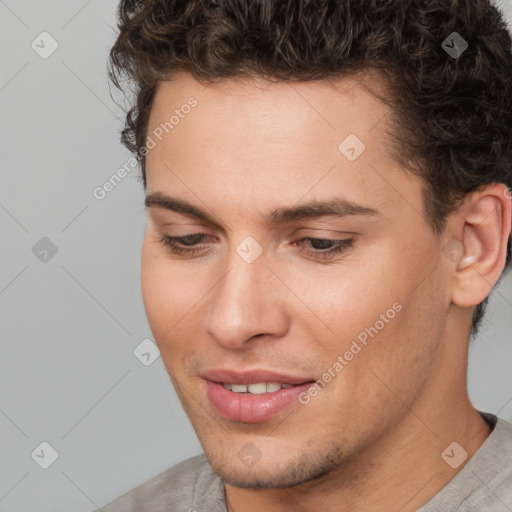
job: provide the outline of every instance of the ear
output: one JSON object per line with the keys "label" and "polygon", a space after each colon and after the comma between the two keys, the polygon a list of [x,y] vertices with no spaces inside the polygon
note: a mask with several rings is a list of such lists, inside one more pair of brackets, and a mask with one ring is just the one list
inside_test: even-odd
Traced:
{"label": "ear", "polygon": [[452,301],[459,306],[466,307],[476,306],[487,297],[498,280],[505,266],[508,239],[510,235],[512,208],[510,191],[502,184],[493,183],[467,196],[462,207],[457,214],[457,226],[456,231],[460,233],[461,250],[462,254],[458,261],[454,276],[455,280],[452,296]]}

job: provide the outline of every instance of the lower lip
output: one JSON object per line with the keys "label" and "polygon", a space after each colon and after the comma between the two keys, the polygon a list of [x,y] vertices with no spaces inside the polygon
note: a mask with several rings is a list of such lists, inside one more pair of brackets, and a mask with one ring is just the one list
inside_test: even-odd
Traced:
{"label": "lower lip", "polygon": [[206,380],[207,388],[207,395],[210,401],[217,412],[224,417],[230,420],[248,423],[259,423],[270,419],[276,416],[297,401],[300,394],[307,391],[314,383],[310,382],[304,384],[282,389],[278,391],[264,394],[236,393],[225,388],[222,384]]}

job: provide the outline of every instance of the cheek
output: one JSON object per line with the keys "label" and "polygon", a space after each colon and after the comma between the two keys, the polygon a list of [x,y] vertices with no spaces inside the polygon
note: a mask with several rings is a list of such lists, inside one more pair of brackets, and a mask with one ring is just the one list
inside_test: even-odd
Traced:
{"label": "cheek", "polygon": [[[367,343],[358,356],[361,370],[368,376],[368,389],[372,389],[369,397],[361,387],[361,396],[376,404],[382,395],[399,406],[396,396],[406,403],[412,403],[426,384],[432,371],[442,338],[444,317],[443,305],[439,299],[439,288],[442,284],[437,275],[433,274],[418,287],[414,288],[414,280],[406,280],[400,289],[395,289],[397,301],[402,307],[388,323],[382,324],[370,319],[371,324],[379,331],[368,336]],[[366,325],[364,333],[369,333]]]}
{"label": "cheek", "polygon": [[333,267],[328,273],[295,272],[287,278],[293,283],[293,290],[301,300],[296,307],[305,309],[305,317],[310,318],[314,323],[314,327],[319,327],[326,336],[337,341],[351,339],[377,322],[381,322],[380,315],[388,313],[386,319],[391,319],[390,322],[400,314],[392,306],[403,297],[403,285],[398,277],[388,274],[382,266],[373,265],[357,266],[341,265],[337,268]]}
{"label": "cheek", "polygon": [[156,342],[160,349],[163,340],[168,332],[172,332],[173,325],[177,322],[178,316],[176,308],[179,285],[169,274],[169,266],[161,254],[161,250],[154,246],[154,242],[146,238],[143,246],[141,266],[141,285],[143,300],[147,318],[154,336]]}
{"label": "cheek", "polygon": [[294,288],[301,300],[314,314],[307,310],[305,315],[295,315],[303,320],[302,329],[311,331],[311,338],[320,340],[327,362],[334,363],[338,355],[344,355],[348,350],[349,365],[353,369],[345,374],[350,380],[360,378],[359,372],[371,367],[377,373],[379,369],[384,369],[385,373],[393,377],[394,371],[407,373],[413,368],[419,369],[422,365],[421,356],[426,364],[431,359],[439,333],[434,330],[436,319],[438,324],[442,314],[438,307],[434,312],[431,306],[440,290],[434,273],[418,287],[420,269],[425,275],[431,268],[423,265],[413,253],[408,261],[405,253],[388,246],[386,251],[371,255],[371,261],[354,265],[341,265],[314,277],[307,273],[295,273]]}
{"label": "cheek", "polygon": [[141,288],[146,315],[157,344],[162,352],[172,345],[176,348],[180,341],[184,342],[189,339],[188,333],[199,325],[194,319],[195,309],[201,307],[200,299],[207,291],[201,287],[202,280],[196,280],[197,272],[178,270],[160,248],[155,246],[151,240],[145,240],[143,245],[141,267]]}
{"label": "cheek", "polygon": [[162,319],[163,315],[162,307],[165,303],[165,290],[164,281],[158,277],[161,276],[162,266],[159,261],[155,256],[155,251],[151,246],[152,242],[148,242],[147,235],[143,245],[141,265],[141,288],[144,305],[147,317],[154,334],[155,334],[155,328],[158,332],[157,324]]}

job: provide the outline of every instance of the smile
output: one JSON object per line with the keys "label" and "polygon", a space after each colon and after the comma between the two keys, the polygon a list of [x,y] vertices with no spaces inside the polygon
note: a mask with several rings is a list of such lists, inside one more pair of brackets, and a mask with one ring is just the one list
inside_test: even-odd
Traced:
{"label": "smile", "polygon": [[264,382],[249,384],[235,384],[216,382],[205,380],[206,396],[214,411],[226,419],[233,421],[247,423],[260,423],[274,418],[299,401],[299,395],[308,390],[310,386],[315,385],[312,381],[301,384],[283,384],[276,382]]}
{"label": "smile", "polygon": [[278,391],[283,388],[284,389],[293,387],[293,385],[284,383],[274,382],[265,382],[250,384],[238,384],[224,383],[223,381],[222,385],[227,389],[235,393],[242,393],[259,394],[272,393]]}

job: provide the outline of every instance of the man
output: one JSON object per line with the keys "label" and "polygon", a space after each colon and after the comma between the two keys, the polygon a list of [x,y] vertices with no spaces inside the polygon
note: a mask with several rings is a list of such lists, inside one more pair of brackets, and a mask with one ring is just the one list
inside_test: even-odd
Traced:
{"label": "man", "polygon": [[501,13],[487,1],[267,0],[123,1],[120,5],[120,33],[111,53],[111,76],[118,87],[123,74],[137,84],[137,99],[121,139],[140,158],[148,218],[142,257],[142,289],[147,316],[166,369],[205,452],[163,472],[102,508],[103,512],[408,511],[512,511],[512,425],[501,418],[475,409],[468,396],[466,382],[469,338],[477,332],[487,298],[508,264],[507,251],[511,228],[512,142],[512,42]]}

